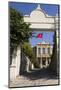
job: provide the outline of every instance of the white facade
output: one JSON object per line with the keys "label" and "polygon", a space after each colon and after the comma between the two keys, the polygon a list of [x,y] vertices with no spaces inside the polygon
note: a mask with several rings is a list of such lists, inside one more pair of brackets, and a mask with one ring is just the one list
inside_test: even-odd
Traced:
{"label": "white facade", "polygon": [[[53,44],[45,43],[47,42],[41,42],[43,43],[38,43],[34,48],[33,46],[34,53],[37,61],[39,62],[40,68],[47,67],[48,67],[51,61],[51,57],[53,52]],[[36,51],[36,52],[35,53],[35,51]],[[44,63],[44,64],[43,65],[43,63]]]}
{"label": "white facade", "polygon": [[31,23],[30,28],[35,29],[44,29],[44,32],[47,28],[47,30],[50,29],[51,31],[55,29],[55,25],[53,24],[55,24],[54,17],[47,15],[40,7],[40,5],[38,5],[38,7],[29,14],[31,15],[26,15],[24,16],[24,20],[26,23],[30,23],[30,25]]}
{"label": "white facade", "polygon": [[[51,55],[52,55],[53,45],[49,46],[51,47],[46,47],[44,48],[45,50],[45,54],[48,55],[46,54]],[[39,55],[38,51],[39,53],[39,48],[40,50],[40,54],[43,55],[44,53],[43,52],[43,47],[40,46],[36,46],[37,50],[37,58]],[[50,49],[50,53],[49,54],[48,49]]]}

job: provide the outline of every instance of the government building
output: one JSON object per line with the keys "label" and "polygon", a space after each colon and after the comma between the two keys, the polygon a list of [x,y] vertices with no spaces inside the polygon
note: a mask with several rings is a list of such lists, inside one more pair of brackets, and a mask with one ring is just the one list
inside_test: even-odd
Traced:
{"label": "government building", "polygon": [[34,48],[33,46],[33,51],[37,61],[39,63],[39,67],[42,68],[47,68],[49,65],[51,61],[51,58],[53,50],[53,44],[45,43],[47,42],[41,42],[43,43],[38,43]]}

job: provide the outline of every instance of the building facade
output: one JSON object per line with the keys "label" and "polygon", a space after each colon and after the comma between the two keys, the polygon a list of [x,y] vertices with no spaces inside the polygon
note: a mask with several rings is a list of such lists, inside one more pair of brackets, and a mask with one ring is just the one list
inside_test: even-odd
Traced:
{"label": "building facade", "polygon": [[43,43],[39,43],[34,47],[33,48],[33,49],[36,59],[39,64],[40,69],[41,68],[45,68],[48,67],[51,61],[51,58],[53,50],[53,44],[45,43],[47,42],[41,42]]}

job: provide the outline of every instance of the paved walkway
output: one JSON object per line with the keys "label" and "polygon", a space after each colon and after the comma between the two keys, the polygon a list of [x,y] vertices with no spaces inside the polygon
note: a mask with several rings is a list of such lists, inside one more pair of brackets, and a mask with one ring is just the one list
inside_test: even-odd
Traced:
{"label": "paved walkway", "polygon": [[17,87],[28,86],[32,86],[45,85],[57,85],[58,83],[58,78],[56,76],[44,69],[40,70],[34,70],[30,72],[26,73],[24,73],[24,74],[19,76],[12,82],[10,82],[10,87]]}

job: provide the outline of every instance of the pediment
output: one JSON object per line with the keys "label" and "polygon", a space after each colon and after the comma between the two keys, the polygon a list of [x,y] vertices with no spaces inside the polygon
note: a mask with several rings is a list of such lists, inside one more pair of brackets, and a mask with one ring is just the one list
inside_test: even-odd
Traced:
{"label": "pediment", "polygon": [[45,19],[45,14],[40,10],[35,10],[31,12],[30,17],[36,18],[37,16],[37,18],[40,17],[44,17]]}
{"label": "pediment", "polygon": [[31,12],[29,16],[24,17],[24,21],[26,22],[35,23],[54,23],[54,18],[53,18],[44,12],[45,11],[41,9],[39,4],[36,9]]}
{"label": "pediment", "polygon": [[36,22],[42,22],[46,17],[44,13],[40,10],[35,10],[31,12],[30,16],[30,20],[34,22],[38,21]]}

